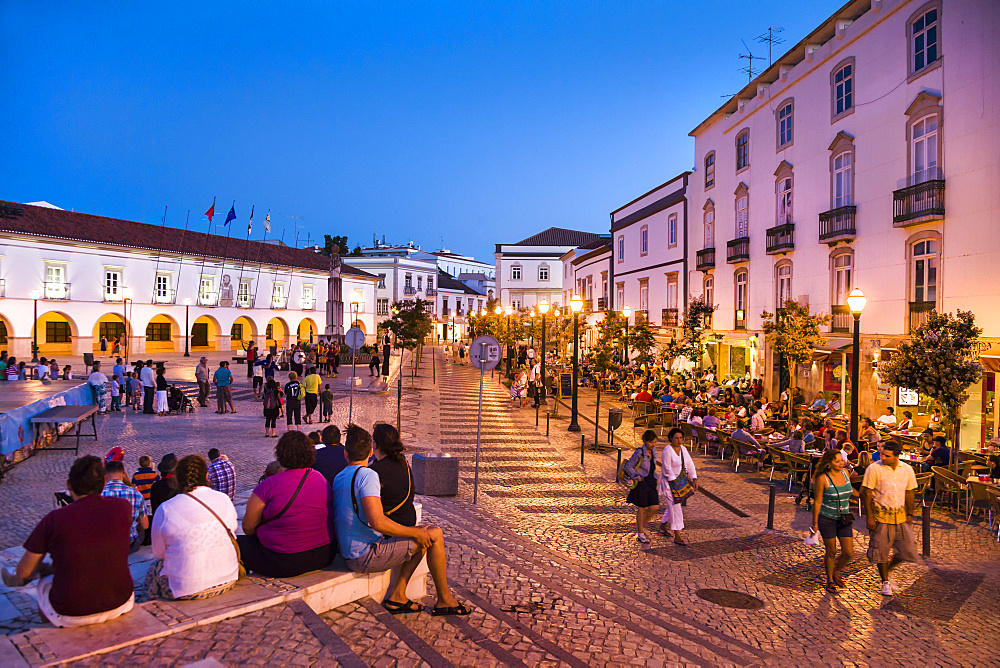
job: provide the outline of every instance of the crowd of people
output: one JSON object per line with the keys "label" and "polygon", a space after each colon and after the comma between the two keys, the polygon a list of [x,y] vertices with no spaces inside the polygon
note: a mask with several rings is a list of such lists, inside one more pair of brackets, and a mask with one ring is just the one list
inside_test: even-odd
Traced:
{"label": "crowd of people", "polygon": [[3,582],[16,587],[38,579],[39,607],[45,619],[59,627],[95,624],[127,613],[135,603],[134,584],[128,568],[128,555],[149,544],[157,560],[147,575],[146,590],[151,597],[173,600],[209,598],[230,590],[247,571],[263,577],[287,578],[330,566],[339,555],[348,569],[362,574],[400,567],[400,575],[382,603],[391,614],[420,612],[424,607],[406,597],[406,585],[425,555],[438,597],[432,615],[468,615],[472,609],[455,599],[448,586],[444,534],[437,526],[418,526],[412,474],[397,429],[378,422],[371,433],[356,424],[347,427],[342,444],[340,428],[330,423],[320,432],[287,431],[275,443],[275,460],[269,464],[250,495],[241,522],[234,504],[237,477],[234,464],[216,448],[209,449],[207,461],[201,454],[165,455],[154,470],[151,457],[140,455],[134,475],[127,475],[124,449],[115,446],[103,459],[90,455],[77,458],[68,473],[66,504],[43,517],[25,543],[25,553],[14,571],[3,570]]}

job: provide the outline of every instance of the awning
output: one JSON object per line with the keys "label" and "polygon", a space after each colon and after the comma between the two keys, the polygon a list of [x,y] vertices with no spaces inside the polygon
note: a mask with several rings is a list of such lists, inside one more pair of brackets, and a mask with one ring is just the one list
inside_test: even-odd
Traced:
{"label": "awning", "polygon": [[829,358],[831,354],[841,352],[851,348],[853,344],[853,339],[833,338],[829,338],[825,344],[813,348],[812,353],[812,361],[815,363],[824,362]]}
{"label": "awning", "polygon": [[992,356],[981,356],[979,358],[980,363],[986,372],[996,373],[1000,373],[1000,357]]}

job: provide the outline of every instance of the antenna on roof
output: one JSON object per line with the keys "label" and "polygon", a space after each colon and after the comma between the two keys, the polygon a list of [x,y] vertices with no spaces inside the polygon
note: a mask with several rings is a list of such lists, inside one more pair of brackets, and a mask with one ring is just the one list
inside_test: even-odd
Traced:
{"label": "antenna on roof", "polygon": [[742,59],[747,59],[748,63],[746,67],[739,68],[739,71],[746,73],[748,77],[748,84],[752,82],[753,78],[761,72],[754,67],[753,60],[764,60],[764,58],[760,56],[754,56],[745,41],[741,39],[741,41],[746,49],[747,53],[745,54],[739,53],[738,57]]}
{"label": "antenna on roof", "polygon": [[787,40],[779,37],[777,33],[783,32],[783,28],[776,28],[768,27],[767,32],[760,35],[756,38],[756,42],[765,43],[768,45],[768,59],[769,67],[772,63],[772,46],[783,43]]}

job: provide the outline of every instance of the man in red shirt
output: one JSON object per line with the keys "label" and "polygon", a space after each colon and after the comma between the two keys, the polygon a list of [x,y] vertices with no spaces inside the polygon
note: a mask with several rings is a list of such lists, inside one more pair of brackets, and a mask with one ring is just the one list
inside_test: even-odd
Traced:
{"label": "man in red shirt", "polygon": [[653,398],[652,394],[649,392],[648,388],[644,387],[637,393],[635,397],[635,401],[652,402]]}
{"label": "man in red shirt", "polygon": [[[39,576],[38,601],[42,616],[56,627],[83,626],[107,621],[130,611],[134,603],[133,583],[128,566],[132,509],[128,500],[101,496],[105,481],[104,465],[99,457],[85,456],[77,459],[70,470],[67,486],[73,498],[72,504],[49,512],[34,529],[24,545],[25,552],[13,574],[4,569],[1,575],[6,586],[19,586]],[[52,555],[52,566],[41,563],[46,552]]]}

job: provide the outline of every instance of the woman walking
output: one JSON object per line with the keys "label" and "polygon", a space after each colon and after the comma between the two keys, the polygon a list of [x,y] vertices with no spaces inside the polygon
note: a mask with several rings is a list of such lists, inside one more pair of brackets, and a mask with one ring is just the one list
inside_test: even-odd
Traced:
{"label": "woman walking", "polygon": [[[852,486],[845,470],[845,462],[839,450],[828,450],[823,455],[815,470],[813,487],[814,495],[812,533],[819,532],[825,546],[824,564],[826,575],[826,589],[831,592],[836,591],[836,587],[844,587],[845,583],[838,573],[853,559],[853,516],[849,511],[852,492]],[[838,539],[841,547],[840,557],[836,558]]]}
{"label": "woman walking", "polygon": [[277,437],[276,428],[276,422],[280,412],[281,396],[281,389],[273,376],[268,378],[262,394],[263,398],[263,413],[265,420],[265,437]]}
{"label": "woman walking", "polygon": [[625,475],[634,485],[627,497],[627,502],[636,506],[637,540],[641,543],[649,543],[649,536],[644,532],[649,520],[659,503],[657,488],[655,453],[656,433],[652,430],[646,430],[642,436],[643,445],[635,450],[623,467]]}
{"label": "woman walking", "polygon": [[169,413],[168,390],[168,385],[165,376],[165,367],[159,367],[156,369],[155,388],[156,410],[159,416],[164,416]]}
{"label": "woman walking", "polygon": [[684,528],[683,507],[686,503],[686,498],[679,501],[674,496],[674,488],[683,484],[683,478],[688,479],[692,493],[698,489],[696,468],[690,453],[683,443],[683,431],[676,427],[668,432],[668,446],[664,447],[661,457],[662,467],[659,488],[659,496],[665,508],[661,520],[660,531],[665,536],[669,536],[667,525],[669,521],[669,531],[673,533],[674,543],[683,546],[688,544],[682,532]]}

